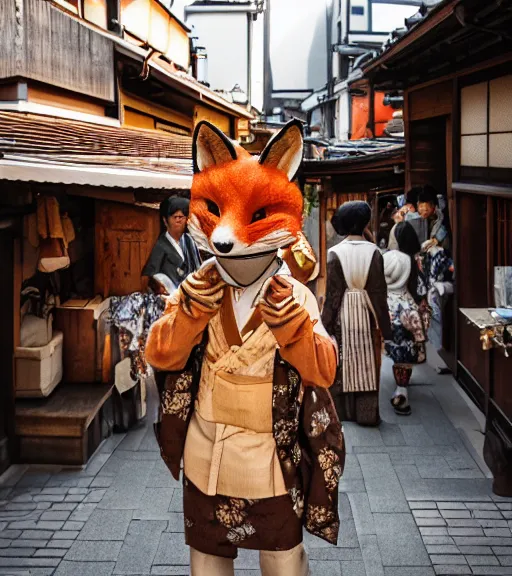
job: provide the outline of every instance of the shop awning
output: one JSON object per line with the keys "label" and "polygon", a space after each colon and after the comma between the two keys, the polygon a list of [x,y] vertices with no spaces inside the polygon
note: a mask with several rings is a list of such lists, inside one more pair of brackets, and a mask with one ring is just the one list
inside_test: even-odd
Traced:
{"label": "shop awning", "polygon": [[0,179],[13,181],[128,188],[177,189],[190,189],[192,176],[191,137],[141,130],[120,128],[54,118],[6,112],[0,112]]}

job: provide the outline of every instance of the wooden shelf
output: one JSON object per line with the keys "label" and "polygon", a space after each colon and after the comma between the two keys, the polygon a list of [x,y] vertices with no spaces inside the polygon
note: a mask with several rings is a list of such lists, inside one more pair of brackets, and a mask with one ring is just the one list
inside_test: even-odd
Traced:
{"label": "wooden shelf", "polygon": [[112,432],[112,408],[111,404],[112,386],[94,383],[82,384],[69,383],[60,385],[47,399],[21,399],[16,401],[15,429],[20,451],[21,462],[84,465],[102,440]]}

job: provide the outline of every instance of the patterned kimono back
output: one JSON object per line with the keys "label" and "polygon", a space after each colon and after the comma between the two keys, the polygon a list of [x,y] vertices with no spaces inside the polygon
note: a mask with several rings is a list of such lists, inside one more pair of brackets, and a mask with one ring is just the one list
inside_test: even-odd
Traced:
{"label": "patterned kimono back", "polygon": [[336,254],[340,261],[347,286],[340,311],[342,332],[342,354],[343,388],[344,392],[367,392],[377,390],[378,381],[373,343],[372,338],[370,313],[376,318],[375,312],[365,288],[374,254],[377,249],[376,245],[365,241],[353,241],[345,240],[331,249]]}

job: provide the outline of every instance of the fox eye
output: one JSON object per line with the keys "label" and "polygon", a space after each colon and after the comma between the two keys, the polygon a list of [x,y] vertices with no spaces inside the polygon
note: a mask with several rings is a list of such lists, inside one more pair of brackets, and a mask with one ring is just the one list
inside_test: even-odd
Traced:
{"label": "fox eye", "polygon": [[258,221],[262,220],[266,218],[266,213],[265,209],[262,208],[254,213],[252,217],[251,223],[254,223]]}
{"label": "fox eye", "polygon": [[218,217],[220,217],[220,210],[217,204],[214,202],[210,200],[206,200],[207,208],[210,213]]}

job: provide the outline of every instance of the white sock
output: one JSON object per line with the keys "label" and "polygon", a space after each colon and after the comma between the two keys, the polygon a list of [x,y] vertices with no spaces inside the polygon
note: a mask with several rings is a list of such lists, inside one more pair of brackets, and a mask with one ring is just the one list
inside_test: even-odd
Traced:
{"label": "white sock", "polygon": [[405,387],[397,386],[395,391],[393,395],[393,399],[394,398],[398,396],[403,396],[408,402],[408,387]]}

